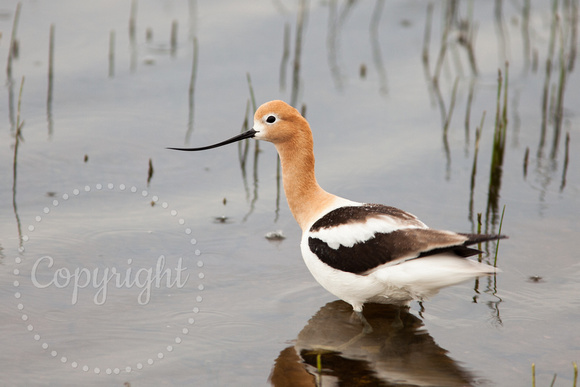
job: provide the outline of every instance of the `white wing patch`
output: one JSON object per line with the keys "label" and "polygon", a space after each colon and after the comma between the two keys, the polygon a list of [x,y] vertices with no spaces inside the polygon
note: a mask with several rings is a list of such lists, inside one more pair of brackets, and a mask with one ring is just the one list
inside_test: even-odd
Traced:
{"label": "white wing patch", "polygon": [[411,221],[386,215],[376,215],[366,219],[364,222],[352,222],[322,229],[309,233],[309,237],[316,238],[326,243],[332,249],[338,249],[341,245],[348,248],[352,247],[357,243],[365,242],[373,238],[379,233],[390,233],[397,230],[408,229],[427,228],[427,226],[415,218]]}

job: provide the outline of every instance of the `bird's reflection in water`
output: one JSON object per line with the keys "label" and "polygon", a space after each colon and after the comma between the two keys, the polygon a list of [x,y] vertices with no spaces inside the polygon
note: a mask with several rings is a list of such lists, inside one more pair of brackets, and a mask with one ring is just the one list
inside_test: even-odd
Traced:
{"label": "bird's reflection in water", "polygon": [[329,387],[335,386],[460,386],[481,385],[482,380],[475,380],[474,375],[461,367],[447,355],[447,351],[436,344],[434,340],[424,328],[421,320],[408,312],[408,309],[389,305],[365,304],[364,315],[372,328],[372,333],[363,333],[361,321],[354,314],[351,306],[342,301],[335,301],[326,305],[317,312],[299,334],[294,346],[284,349],[276,360],[270,376],[270,383],[277,387],[290,386],[294,387],[319,386]]}

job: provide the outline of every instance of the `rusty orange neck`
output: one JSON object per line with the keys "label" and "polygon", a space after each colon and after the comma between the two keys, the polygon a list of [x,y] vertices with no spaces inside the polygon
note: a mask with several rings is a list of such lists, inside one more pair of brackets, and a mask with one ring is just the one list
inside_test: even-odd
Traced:
{"label": "rusty orange neck", "polygon": [[313,151],[313,147],[312,136],[303,135],[294,137],[291,141],[275,144],[280,157],[282,168],[284,189],[290,210],[303,231],[317,218],[324,209],[331,205],[337,197],[323,190],[316,181],[314,165],[315,161]]}

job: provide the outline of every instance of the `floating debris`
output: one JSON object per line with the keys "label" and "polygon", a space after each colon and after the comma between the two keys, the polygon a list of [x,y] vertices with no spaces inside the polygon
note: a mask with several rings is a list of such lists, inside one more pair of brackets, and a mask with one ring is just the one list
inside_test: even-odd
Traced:
{"label": "floating debris", "polygon": [[528,277],[528,282],[537,283],[539,283],[544,282],[543,277],[535,275]]}
{"label": "floating debris", "polygon": [[224,215],[225,216],[214,217],[214,222],[217,223],[225,224],[227,223],[231,223],[230,218]]}
{"label": "floating debris", "polygon": [[283,234],[282,230],[277,230],[279,231],[275,231],[269,232],[265,234],[265,238],[272,241],[280,241],[286,239],[286,238]]}
{"label": "floating debris", "polygon": [[361,79],[365,79],[366,78],[367,68],[365,64],[363,62],[360,66],[359,71],[359,75]]}
{"label": "floating debris", "polygon": [[[217,223],[223,223],[221,224],[229,223],[231,222],[229,217],[225,215],[221,215],[223,216],[215,217],[214,218],[214,222]],[[222,201],[222,203],[225,207],[227,203],[227,199],[224,197]]]}

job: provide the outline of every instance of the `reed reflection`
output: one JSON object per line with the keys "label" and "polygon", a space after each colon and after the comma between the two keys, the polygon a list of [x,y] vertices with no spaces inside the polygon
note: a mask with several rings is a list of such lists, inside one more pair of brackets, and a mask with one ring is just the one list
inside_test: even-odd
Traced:
{"label": "reed reflection", "polygon": [[[562,134],[562,128],[564,121],[564,100],[566,87],[570,74],[573,70],[577,51],[578,31],[578,22],[579,0],[553,3],[547,54],[546,58],[543,91],[541,102],[542,119],[540,127],[539,143],[536,153],[536,171],[541,188],[539,200],[543,201],[554,178],[553,176],[558,167],[558,156]],[[566,177],[568,162],[569,131],[565,135],[564,150],[564,156],[560,186],[561,192],[566,185]],[[548,159],[545,150],[548,140],[548,130],[551,126],[552,132],[552,142]],[[527,175],[527,161],[524,157],[524,168]],[[553,82],[553,72],[555,78]]]}
{"label": "reed reflection", "polygon": [[382,95],[386,95],[388,91],[387,84],[387,76],[384,63],[382,57],[378,35],[378,31],[384,6],[384,0],[377,0],[374,7],[369,28],[370,36],[370,41],[372,49],[373,61],[379,77],[379,91]]}
{"label": "reed reflection", "polygon": [[193,37],[193,50],[192,67],[189,86],[188,91],[188,101],[189,103],[187,131],[186,134],[185,143],[188,144],[192,133],[193,133],[194,126],[195,94],[195,88],[197,75],[198,61],[198,41],[196,37]]}
{"label": "reed reflection", "polygon": [[16,198],[17,196],[17,176],[18,154],[20,143],[23,139],[22,134],[22,130],[24,123],[21,119],[20,112],[21,114],[21,108],[22,94],[24,83],[25,78],[23,77],[21,82],[19,94],[18,103],[16,122],[16,129],[14,134],[15,140],[14,146],[13,161],[13,173],[12,196],[12,204],[16,222],[17,226],[19,244],[19,248],[22,248],[23,244],[23,237],[22,232],[21,223],[18,211]]}
{"label": "reed reflection", "polygon": [[137,61],[138,55],[136,34],[137,12],[137,0],[132,0],[131,2],[129,22],[128,25],[128,29],[130,52],[130,72],[135,72],[137,68]]}
{"label": "reed reflection", "polygon": [[15,103],[14,98],[14,82],[12,75],[13,59],[18,57],[18,46],[17,33],[20,13],[21,11],[21,3],[18,2],[15,10],[12,27],[10,39],[6,70],[6,84],[8,91],[8,109],[11,131],[16,131],[17,127],[14,110]]}
{"label": "reed reflection", "polygon": [[296,107],[298,102],[298,98],[300,89],[300,78],[301,60],[303,43],[302,43],[309,11],[309,5],[307,0],[300,0],[297,16],[296,26],[295,47],[293,65],[292,81],[290,103],[291,106]]}
{"label": "reed reflection", "polygon": [[[54,51],[55,29],[55,25],[51,24],[50,28],[49,41],[49,48],[48,71],[48,78],[47,101],[47,114],[48,136],[51,137],[53,133],[53,124],[54,126],[52,109],[53,101],[53,95],[54,73]],[[110,70],[110,77],[111,75],[112,70]]]}
{"label": "reed reflection", "polygon": [[[250,203],[250,207],[246,215],[244,216],[243,221],[246,221],[253,212],[255,208],[255,204],[258,199],[258,180],[259,182],[258,173],[258,164],[260,152],[259,141],[253,141],[254,145],[253,172],[253,194]],[[257,110],[256,100],[250,74],[247,72],[247,79],[249,90],[252,109],[253,112]],[[240,156],[240,162],[242,169],[242,174],[247,194],[249,194],[249,189],[247,185],[245,170],[245,165],[248,152],[247,154],[248,138],[244,142],[246,147],[246,151],[243,160],[243,165],[242,160]],[[249,122],[253,122],[253,115],[249,114],[248,107],[246,110],[246,117],[242,131],[245,131],[249,129]]]}
{"label": "reed reflection", "polygon": [[[448,139],[448,132],[451,122],[455,106],[459,82],[464,77],[462,63],[458,48],[463,48],[471,71],[465,116],[465,152],[468,152],[470,126],[471,108],[474,99],[476,78],[478,71],[474,46],[476,27],[473,18],[473,10],[470,6],[465,17],[460,16],[459,4],[454,1],[447,1],[443,13],[444,19],[441,28],[441,37],[437,57],[433,71],[430,64],[430,47],[434,8],[432,3],[427,4],[422,53],[422,63],[431,101],[433,106],[438,106],[441,115],[442,137],[443,147],[446,159],[446,179],[450,179],[451,163],[451,151]],[[440,80],[444,69],[450,72],[453,68],[456,74],[449,74],[454,80],[449,99],[448,108],[442,92]],[[451,62],[452,66],[445,66],[446,62]]]}

